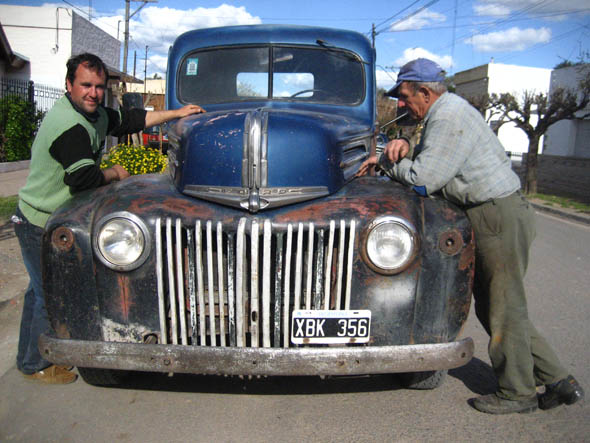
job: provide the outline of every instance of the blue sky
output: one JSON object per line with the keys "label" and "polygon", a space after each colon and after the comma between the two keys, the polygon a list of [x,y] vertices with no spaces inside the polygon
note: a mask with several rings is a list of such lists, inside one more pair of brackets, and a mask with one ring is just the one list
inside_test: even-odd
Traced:
{"label": "blue sky", "polygon": [[[222,2],[209,0],[160,0],[147,4],[131,18],[128,71],[133,71],[133,53],[137,51],[138,71],[142,73],[146,44],[148,48],[147,74],[149,78],[155,73],[164,74],[167,49],[177,35],[191,29],[224,25],[284,23],[333,27],[355,30],[370,37],[372,25],[376,25],[377,74],[379,85],[386,88],[392,84],[401,65],[416,57],[426,57],[436,60],[449,74],[491,62],[550,68],[564,60],[577,61],[583,56],[589,62],[590,40],[590,0],[364,0],[247,0]],[[72,8],[87,19],[90,12],[92,22],[116,38],[119,25],[119,39],[123,39],[125,4],[124,0],[65,1],[48,3],[34,0],[0,0],[0,4],[17,4],[31,6],[56,6]],[[136,11],[143,2],[131,1],[130,12]]]}

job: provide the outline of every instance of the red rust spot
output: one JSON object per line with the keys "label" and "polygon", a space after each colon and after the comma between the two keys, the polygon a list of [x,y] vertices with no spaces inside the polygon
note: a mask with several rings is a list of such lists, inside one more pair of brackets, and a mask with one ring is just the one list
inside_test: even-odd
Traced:
{"label": "red rust spot", "polygon": [[119,304],[123,319],[124,318],[127,322],[130,308],[133,304],[130,296],[129,279],[128,275],[119,274],[117,278],[118,279],[119,293]]}
{"label": "red rust spot", "polygon": [[473,231],[471,237],[471,241],[466,245],[461,254],[458,266],[461,271],[471,268],[473,270],[473,266],[475,258],[475,242],[474,238]]}
{"label": "red rust spot", "polygon": [[52,244],[59,250],[62,252],[66,252],[70,251],[74,243],[74,235],[72,231],[68,228],[64,227],[59,227],[53,231],[51,237]]}

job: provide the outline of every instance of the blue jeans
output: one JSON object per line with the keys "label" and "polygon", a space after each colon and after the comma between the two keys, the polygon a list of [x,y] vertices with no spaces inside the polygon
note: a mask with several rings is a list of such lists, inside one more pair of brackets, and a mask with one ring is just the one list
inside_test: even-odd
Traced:
{"label": "blue jeans", "polygon": [[24,264],[30,277],[30,282],[25,294],[21,322],[17,358],[17,369],[25,374],[31,374],[43,370],[52,364],[48,361],[43,359],[38,349],[38,340],[41,334],[49,330],[49,324],[43,291],[41,269],[41,248],[43,229],[30,223],[24,216],[18,208],[15,215],[22,220],[15,222],[14,229],[20,245]]}

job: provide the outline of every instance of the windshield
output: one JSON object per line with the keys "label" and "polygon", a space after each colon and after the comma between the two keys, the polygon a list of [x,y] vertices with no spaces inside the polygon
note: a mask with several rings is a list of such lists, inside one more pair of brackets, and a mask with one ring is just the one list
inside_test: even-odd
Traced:
{"label": "windshield", "polygon": [[[259,99],[285,100],[344,105],[352,105],[360,103],[364,97],[364,81],[363,66],[360,60],[352,53],[335,49],[265,46],[257,47],[222,48],[191,53],[183,60],[178,77],[178,94],[181,102],[207,104]],[[273,63],[268,63],[272,56]]]}

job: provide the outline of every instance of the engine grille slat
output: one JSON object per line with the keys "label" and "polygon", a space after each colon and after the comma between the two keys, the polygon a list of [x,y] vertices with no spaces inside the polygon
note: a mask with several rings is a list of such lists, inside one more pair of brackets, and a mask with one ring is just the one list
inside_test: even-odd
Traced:
{"label": "engine grille slat", "polygon": [[207,346],[268,347],[290,347],[291,312],[296,309],[350,309],[356,224],[354,220],[330,220],[328,226],[317,226],[313,223],[300,223],[275,226],[270,220],[242,217],[234,228],[219,221],[197,220],[192,227],[183,224],[181,219],[161,218],[156,220],[156,272],[160,321],[160,343]]}
{"label": "engine grille slat", "polygon": [[181,343],[184,345],[188,344],[186,321],[186,305],[184,295],[184,253],[185,251],[182,246],[182,238],[181,223],[180,219],[177,219],[175,225],[176,253],[177,290],[179,313],[178,313],[180,324]]}
{"label": "engine grille slat", "polygon": [[206,227],[206,241],[207,273],[207,279],[209,314],[209,326],[210,346],[216,346],[216,336],[217,336],[215,320],[215,289],[213,281],[214,277],[213,260],[212,230],[212,222],[207,220]]}

